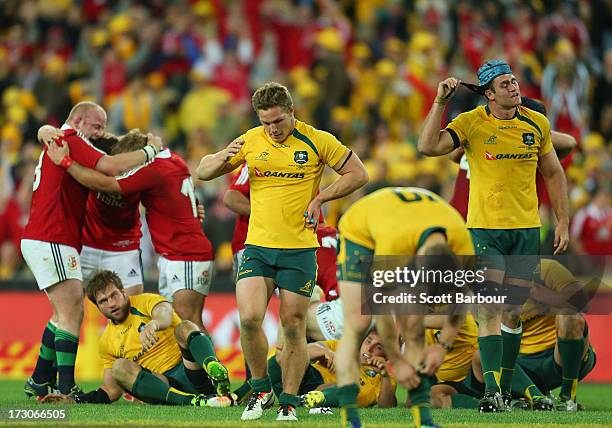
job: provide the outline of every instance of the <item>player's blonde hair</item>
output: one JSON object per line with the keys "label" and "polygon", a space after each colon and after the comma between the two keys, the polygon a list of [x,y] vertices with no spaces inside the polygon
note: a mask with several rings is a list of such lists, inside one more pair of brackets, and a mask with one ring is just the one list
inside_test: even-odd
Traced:
{"label": "player's blonde hair", "polygon": [[97,304],[96,298],[96,294],[100,291],[104,290],[109,285],[113,285],[120,290],[124,289],[122,282],[118,275],[114,271],[104,270],[96,273],[90,280],[87,285],[86,289],[86,293],[88,298],[92,303]]}
{"label": "player's blonde hair", "polygon": [[288,89],[280,83],[274,82],[268,82],[256,90],[252,97],[252,104],[253,108],[256,112],[260,110],[267,110],[274,107],[280,107],[287,112],[291,111],[293,107],[293,101]]}
{"label": "player's blonde hair", "polygon": [[143,148],[147,145],[148,141],[148,136],[140,131],[137,127],[136,129],[131,130],[126,134],[120,137],[117,142],[113,147],[111,153],[112,155],[129,152],[135,151]]}

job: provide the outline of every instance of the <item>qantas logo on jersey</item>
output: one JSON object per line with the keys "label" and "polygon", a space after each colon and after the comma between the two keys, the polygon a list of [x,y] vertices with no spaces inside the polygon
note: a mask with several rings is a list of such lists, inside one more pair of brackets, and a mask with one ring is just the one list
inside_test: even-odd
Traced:
{"label": "qantas logo on jersey", "polygon": [[506,153],[502,153],[495,155],[493,155],[487,151],[485,153],[485,159],[488,160],[493,160],[514,159],[521,160],[532,159],[534,155],[534,153],[512,154]]}
{"label": "qantas logo on jersey", "polygon": [[256,177],[276,177],[280,178],[299,179],[305,178],[305,173],[294,173],[274,171],[266,171],[262,172],[257,168],[255,166],[254,171]]}

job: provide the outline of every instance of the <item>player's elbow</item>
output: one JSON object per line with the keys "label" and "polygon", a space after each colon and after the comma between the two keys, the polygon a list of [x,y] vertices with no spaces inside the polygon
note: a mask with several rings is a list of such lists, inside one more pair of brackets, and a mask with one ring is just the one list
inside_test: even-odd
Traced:
{"label": "player's elbow", "polygon": [[202,160],[196,169],[196,174],[198,178],[199,179],[205,181],[215,178],[212,169],[208,167],[206,160],[206,157],[202,159]]}
{"label": "player's elbow", "polygon": [[420,137],[417,144],[417,148],[418,152],[426,156],[437,156],[438,154],[435,150],[435,145],[432,141],[428,141]]}
{"label": "player's elbow", "polygon": [[356,170],[355,175],[355,180],[358,185],[358,187],[361,187],[367,184],[369,180],[369,176],[367,172],[367,171],[363,165],[362,164],[360,168]]}

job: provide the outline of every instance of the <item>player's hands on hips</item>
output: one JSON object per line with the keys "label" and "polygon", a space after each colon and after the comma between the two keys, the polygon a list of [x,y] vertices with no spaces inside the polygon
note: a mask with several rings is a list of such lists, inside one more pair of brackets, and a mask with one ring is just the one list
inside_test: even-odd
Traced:
{"label": "player's hands on hips", "polygon": [[63,133],[61,130],[50,125],[43,125],[38,131],[37,136],[38,140],[48,146],[52,141],[56,141],[63,137]]}
{"label": "player's hands on hips", "polygon": [[453,77],[450,77],[438,83],[436,102],[446,102],[451,99],[459,85],[461,81]]}
{"label": "player's hands on hips", "polygon": [[238,153],[242,147],[244,143],[244,139],[240,138],[235,138],[223,151],[225,158],[226,162]]}
{"label": "player's hands on hips", "polygon": [[569,237],[568,224],[564,222],[559,222],[555,228],[554,249],[554,255],[560,254],[566,251],[569,243]]}
{"label": "player's hands on hips", "polygon": [[41,403],[48,404],[76,404],[76,402],[73,398],[66,395],[57,393],[58,394],[49,394],[44,397],[40,400]]}
{"label": "player's hands on hips", "polygon": [[320,215],[322,202],[316,197],[309,204],[306,212],[304,212],[304,216],[305,228],[311,229],[316,232]]}
{"label": "player's hands on hips", "polygon": [[68,144],[64,144],[61,146],[55,141],[51,141],[47,146],[47,156],[51,159],[54,164],[59,165],[65,156],[69,155],[69,149]]}
{"label": "player's hands on hips", "polygon": [[439,344],[433,344],[424,349],[423,354],[423,361],[419,371],[422,373],[429,375],[434,375],[437,370],[442,364],[447,352],[444,347]]}
{"label": "player's hands on hips", "polygon": [[409,390],[416,388],[420,383],[420,378],[412,365],[406,361],[402,359],[394,362],[393,365],[387,365],[387,369],[392,376],[396,379],[398,383]]}
{"label": "player's hands on hips", "polygon": [[143,347],[143,351],[147,351],[153,347],[157,343],[159,339],[156,333],[158,325],[156,320],[152,320],[148,323],[147,323],[140,333],[140,341]]}

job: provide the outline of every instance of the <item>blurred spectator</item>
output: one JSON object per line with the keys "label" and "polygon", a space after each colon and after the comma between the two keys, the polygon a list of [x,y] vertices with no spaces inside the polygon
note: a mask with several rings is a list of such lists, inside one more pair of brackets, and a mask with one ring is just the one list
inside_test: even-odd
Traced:
{"label": "blurred spectator", "polygon": [[592,190],[592,200],[587,206],[578,211],[572,221],[571,232],[571,240],[574,251],[578,254],[597,255],[607,255],[612,254],[612,208],[610,198],[610,181],[597,185]]}
{"label": "blurred spectator", "polygon": [[586,109],[589,81],[589,74],[585,65],[577,59],[572,45],[568,39],[561,38],[555,45],[555,59],[545,67],[542,78],[542,96],[549,106],[548,115],[552,128],[562,132],[571,133],[578,141],[586,129],[584,113]]}
{"label": "blurred spectator", "polygon": [[137,128],[144,132],[155,132],[159,134],[161,130],[161,112],[160,99],[147,83],[145,77],[141,75],[137,75],[130,82],[128,86],[115,100],[109,110],[108,119],[108,131],[116,135],[127,133],[129,130]]}
{"label": "blurred spectator", "polygon": [[591,120],[592,129],[602,134],[609,143],[612,139],[612,47],[606,51],[604,58],[604,67],[602,75],[598,78],[593,91],[593,108]]}

